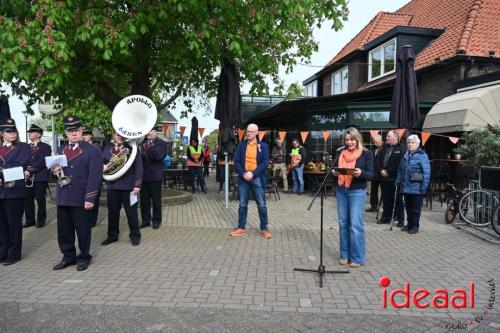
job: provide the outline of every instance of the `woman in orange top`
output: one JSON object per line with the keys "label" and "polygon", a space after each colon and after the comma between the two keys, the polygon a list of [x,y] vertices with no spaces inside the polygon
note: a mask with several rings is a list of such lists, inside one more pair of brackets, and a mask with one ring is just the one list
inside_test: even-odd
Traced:
{"label": "woman in orange top", "polygon": [[350,127],[345,132],[343,138],[345,149],[341,151],[337,165],[338,167],[346,170],[334,169],[332,172],[337,179],[337,187],[336,191],[338,220],[339,221],[340,255],[339,264],[344,265],[350,263],[350,268],[356,268],[365,263],[365,247],[364,218],[367,181],[372,180],[374,175],[373,166],[373,158],[371,152],[363,148],[362,137],[360,133],[356,128]]}

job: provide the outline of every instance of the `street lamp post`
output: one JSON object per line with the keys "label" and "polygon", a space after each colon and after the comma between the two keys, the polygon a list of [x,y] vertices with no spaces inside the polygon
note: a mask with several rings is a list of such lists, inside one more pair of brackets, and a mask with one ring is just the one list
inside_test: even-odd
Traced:
{"label": "street lamp post", "polygon": [[28,116],[29,114],[27,110],[26,110],[22,112],[24,114],[25,118],[25,141],[27,144],[28,140],[28,120],[27,122]]}

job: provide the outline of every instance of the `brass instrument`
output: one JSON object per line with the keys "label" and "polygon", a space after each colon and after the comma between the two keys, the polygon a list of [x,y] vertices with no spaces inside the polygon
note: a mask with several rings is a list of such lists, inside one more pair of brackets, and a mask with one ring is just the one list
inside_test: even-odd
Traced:
{"label": "brass instrument", "polygon": [[25,179],[25,186],[28,188],[32,188],[34,184],[34,180],[35,174],[36,169],[35,169],[30,166],[28,166],[27,169],[28,172],[30,172],[30,177]]}
{"label": "brass instrument", "polygon": [[129,150],[128,148],[123,148],[123,146],[119,146],[120,151],[116,154],[112,156],[108,164],[107,165],[106,171],[104,171],[105,176],[106,175],[112,175],[116,173],[124,167],[128,160],[130,155]]}
{"label": "brass instrument", "polygon": [[57,178],[57,184],[62,187],[63,186],[65,186],[71,183],[71,176],[65,176],[63,169],[63,167],[60,167],[60,168],[55,174]]}

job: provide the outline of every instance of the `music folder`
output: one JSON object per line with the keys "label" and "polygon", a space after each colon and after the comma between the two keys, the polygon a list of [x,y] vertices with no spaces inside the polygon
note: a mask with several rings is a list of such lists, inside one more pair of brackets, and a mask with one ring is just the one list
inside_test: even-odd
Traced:
{"label": "music folder", "polygon": [[353,173],[356,169],[350,168],[344,168],[334,167],[334,170],[338,172],[343,175],[352,175]]}

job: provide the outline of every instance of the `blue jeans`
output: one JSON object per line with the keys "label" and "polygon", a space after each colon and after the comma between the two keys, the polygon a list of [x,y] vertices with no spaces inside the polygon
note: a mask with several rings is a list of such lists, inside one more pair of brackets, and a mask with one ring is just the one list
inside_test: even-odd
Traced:
{"label": "blue jeans", "polygon": [[188,167],[189,177],[189,185],[192,189],[193,194],[194,193],[196,188],[195,187],[195,176],[197,176],[197,182],[201,190],[203,191],[206,187],[201,167]]}
{"label": "blue jeans", "polygon": [[366,246],[365,242],[364,219],[364,207],[366,195],[366,189],[349,189],[338,186],[336,191],[338,219],[339,225],[340,251],[340,259],[349,259],[352,263],[365,264],[365,252]]}
{"label": "blue jeans", "polygon": [[304,191],[303,169],[303,166],[301,167],[296,167],[292,169],[292,173],[293,179],[292,177],[293,183],[293,187],[292,191],[294,192],[298,192],[303,193]]}
{"label": "blue jeans", "polygon": [[239,197],[240,197],[238,213],[239,213],[238,222],[238,228],[245,229],[246,223],[247,222],[248,204],[250,195],[250,191],[252,191],[257,204],[260,222],[260,230],[268,230],[268,219],[264,188],[262,185],[260,178],[254,178],[250,181],[246,181],[239,177],[238,180],[238,185]]}

